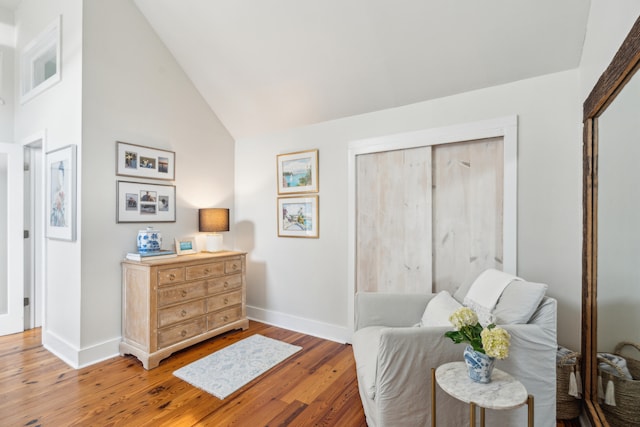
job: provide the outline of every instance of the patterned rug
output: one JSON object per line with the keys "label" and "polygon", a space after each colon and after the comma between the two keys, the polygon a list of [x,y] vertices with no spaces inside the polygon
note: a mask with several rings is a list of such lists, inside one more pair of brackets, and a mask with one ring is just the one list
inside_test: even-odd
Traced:
{"label": "patterned rug", "polygon": [[177,370],[173,374],[177,377],[219,398],[223,399],[244,385],[284,360],[303,348],[256,334],[209,355]]}

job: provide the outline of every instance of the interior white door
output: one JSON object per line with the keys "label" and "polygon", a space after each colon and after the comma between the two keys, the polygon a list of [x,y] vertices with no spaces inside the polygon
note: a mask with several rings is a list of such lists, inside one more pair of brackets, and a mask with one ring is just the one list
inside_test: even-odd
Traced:
{"label": "interior white door", "polygon": [[5,335],[24,331],[23,286],[23,161],[23,146],[16,144],[0,143],[0,335]]}

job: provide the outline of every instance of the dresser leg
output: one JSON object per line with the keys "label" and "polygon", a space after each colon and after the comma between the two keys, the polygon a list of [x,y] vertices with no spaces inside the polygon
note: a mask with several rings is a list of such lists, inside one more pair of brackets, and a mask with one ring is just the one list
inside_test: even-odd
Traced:
{"label": "dresser leg", "polygon": [[533,395],[529,395],[527,400],[528,412],[528,427],[533,427],[534,425],[534,399]]}

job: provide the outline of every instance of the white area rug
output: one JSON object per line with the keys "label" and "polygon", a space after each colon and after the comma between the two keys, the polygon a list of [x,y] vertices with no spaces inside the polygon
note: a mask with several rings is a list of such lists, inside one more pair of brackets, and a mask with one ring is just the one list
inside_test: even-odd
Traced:
{"label": "white area rug", "polygon": [[196,387],[208,392],[219,398],[223,399],[244,385],[303,348],[256,334],[209,355],[177,370],[172,374]]}

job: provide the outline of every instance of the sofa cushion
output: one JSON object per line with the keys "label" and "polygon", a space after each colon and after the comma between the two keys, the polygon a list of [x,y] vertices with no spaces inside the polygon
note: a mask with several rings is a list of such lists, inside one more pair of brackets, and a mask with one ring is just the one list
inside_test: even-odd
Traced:
{"label": "sofa cushion", "polygon": [[426,307],[421,320],[420,326],[426,327],[431,326],[453,326],[449,320],[450,315],[456,310],[462,306],[459,302],[454,299],[448,291],[441,291],[429,301]]}
{"label": "sofa cushion", "polygon": [[528,323],[542,300],[547,289],[547,284],[522,281],[512,281],[504,290],[493,312],[495,323],[500,324],[524,324]]}
{"label": "sofa cushion", "polygon": [[361,384],[364,391],[368,398],[375,399],[376,389],[377,359],[381,333],[385,326],[370,326],[356,331],[353,336],[352,348],[353,348],[358,380]]}

